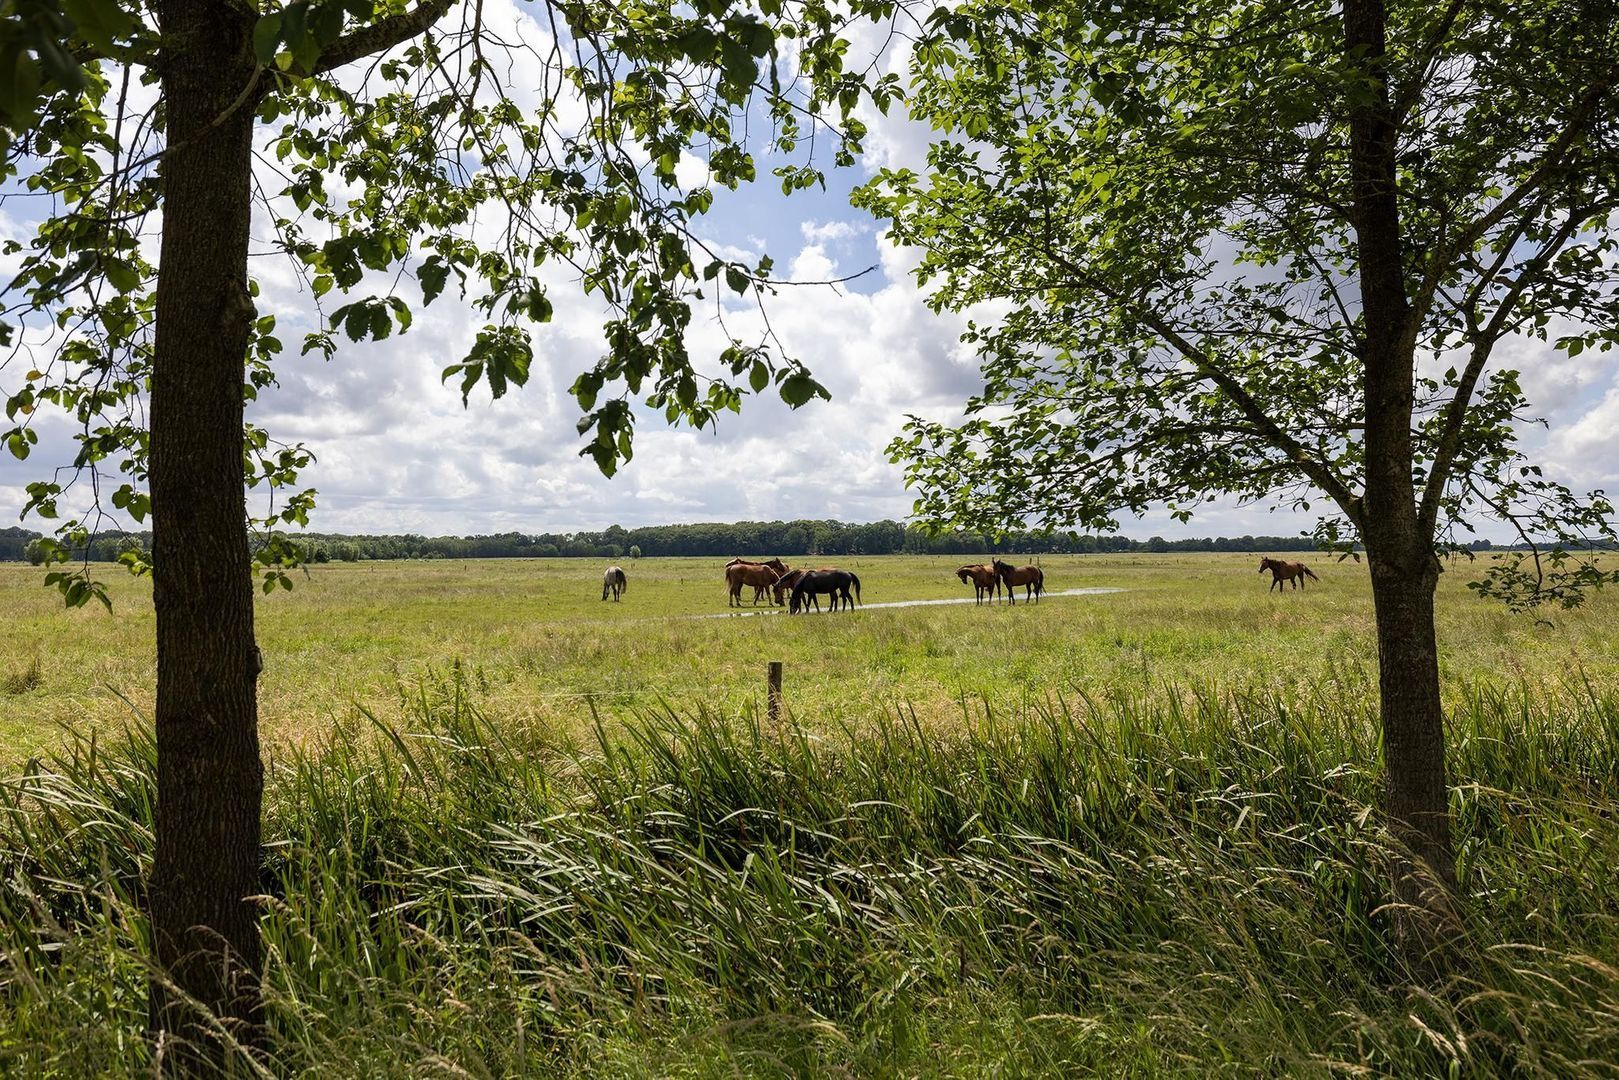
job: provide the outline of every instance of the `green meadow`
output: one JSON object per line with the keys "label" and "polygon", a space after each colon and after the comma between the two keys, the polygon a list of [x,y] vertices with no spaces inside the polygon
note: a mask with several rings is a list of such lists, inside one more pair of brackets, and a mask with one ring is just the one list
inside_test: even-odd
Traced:
{"label": "green meadow", "polygon": [[[267,776],[264,871],[265,1039],[233,1058],[240,1076],[1591,1076],[1619,1069],[1619,594],[1597,594],[1583,610],[1517,617],[1471,595],[1463,562],[1444,575],[1439,618],[1460,878],[1456,933],[1425,958],[1397,948],[1388,884],[1396,847],[1381,827],[1370,601],[1363,567],[1312,556],[1320,584],[1269,594],[1255,554],[1044,558],[1049,589],[1120,589],[1017,606],[975,606],[948,558],[850,558],[867,604],[966,597],[970,602],[795,617],[729,616],[718,560],[637,560],[623,603],[600,601],[600,562],[556,561],[326,564],[259,605]],[[144,908],[154,808],[149,591],[142,581],[115,581],[113,610],[64,611],[31,568],[0,569],[0,1007],[0,1076],[149,1076],[161,1063],[141,1036],[149,966]],[[763,716],[765,664],[785,661],[787,716]]]}
{"label": "green meadow", "polygon": [[[1326,687],[1351,700],[1367,700],[1376,682],[1370,596],[1363,565],[1307,555],[1322,580],[1301,592],[1268,593],[1257,555],[1046,556],[1047,589],[1114,588],[1117,594],[1049,597],[1035,606],[939,605],[818,615],[729,618],[720,559],[645,559],[625,563],[631,584],[622,603],[600,601],[601,562],[590,560],[423,561],[319,565],[258,603],[258,636],[267,664],[260,682],[261,718],[269,743],[308,739],[364,712],[385,718],[405,716],[416,697],[461,669],[479,704],[509,726],[574,732],[661,705],[734,713],[762,700],[766,661],[784,661],[788,704],[808,726],[857,722],[902,706],[928,723],[948,724],[982,707],[1005,710],[1035,699],[1098,697],[1120,690],[1160,697],[1205,688],[1265,687],[1284,693]],[[34,567],[0,566],[0,755],[13,761],[58,739],[64,729],[110,729],[148,714],[153,695],[150,583],[105,569],[115,605],[66,611]],[[1598,595],[1582,610],[1526,618],[1474,597],[1463,586],[1471,567],[1462,561],[1443,577],[1439,627],[1443,676],[1453,693],[1480,682],[1556,692],[1589,681],[1611,686],[1619,676],[1619,594]],[[859,574],[867,603],[972,598],[954,575],[955,557],[848,557],[839,563]]]}

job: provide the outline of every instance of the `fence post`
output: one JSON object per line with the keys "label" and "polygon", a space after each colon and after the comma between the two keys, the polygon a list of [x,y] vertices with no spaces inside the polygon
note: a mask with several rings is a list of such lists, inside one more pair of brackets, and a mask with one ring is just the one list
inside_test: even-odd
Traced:
{"label": "fence post", "polygon": [[767,708],[769,721],[774,724],[779,722],[781,707],[783,665],[782,661],[770,661],[768,665],[767,686]]}

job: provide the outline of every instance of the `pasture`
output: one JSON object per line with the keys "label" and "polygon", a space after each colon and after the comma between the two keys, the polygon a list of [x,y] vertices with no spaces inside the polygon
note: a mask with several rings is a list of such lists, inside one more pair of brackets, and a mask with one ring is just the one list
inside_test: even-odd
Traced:
{"label": "pasture", "polygon": [[[1619,595],[1538,623],[1472,598],[1458,566],[1441,584],[1440,633],[1450,732],[1463,932],[1428,966],[1394,948],[1387,889],[1391,847],[1373,811],[1380,787],[1369,598],[1362,568],[1311,557],[1321,583],[1268,595],[1254,555],[1046,558],[1047,588],[1117,587],[1120,593],[1048,598],[1036,606],[976,607],[950,559],[849,559],[869,603],[966,597],[968,603],[802,616],[728,616],[719,559],[630,562],[624,601],[603,603],[597,561],[327,565],[259,606],[268,758],[263,911],[267,1044],[245,1075],[463,1076],[1501,1075],[1608,1076],[1619,1054]],[[141,1032],[147,964],[143,887],[151,862],[153,746],[137,717],[150,703],[150,604],[142,582],[118,582],[115,611],[62,612],[31,569],[0,570],[0,718],[9,780],[0,784],[0,1075],[137,1076],[155,1071]],[[765,660],[786,660],[788,716],[776,726],[761,718]]]}
{"label": "pasture", "polygon": [[[1046,556],[1048,589],[1117,588],[1116,594],[1046,598],[1040,605],[884,607],[836,615],[728,617],[721,559],[646,559],[625,563],[630,585],[622,602],[600,601],[602,560],[548,560],[381,562],[315,565],[294,589],[259,599],[257,635],[267,663],[259,684],[262,725],[269,744],[308,739],[368,711],[385,720],[402,717],[421,694],[439,692],[458,665],[479,707],[513,728],[580,733],[599,715],[611,721],[660,704],[733,713],[761,701],[766,660],[786,661],[787,704],[810,727],[860,722],[901,706],[929,725],[950,724],[985,707],[1002,711],[1036,700],[1128,693],[1156,698],[1192,690],[1262,688],[1285,694],[1326,690],[1346,701],[1367,702],[1376,682],[1370,598],[1363,565],[1306,556],[1324,580],[1298,592],[1267,594],[1270,576],[1257,574],[1258,555]],[[111,614],[96,606],[67,613],[35,568],[3,564],[0,568],[0,757],[13,761],[58,739],[62,728],[111,730],[151,706],[153,654],[149,582],[105,568],[115,603]],[[1583,610],[1547,612],[1548,625],[1475,598],[1463,586],[1469,567],[1463,561],[1442,578],[1439,629],[1443,678],[1452,692],[1480,682],[1553,693],[1619,681],[1619,594],[1598,594]],[[972,598],[973,590],[953,576],[961,557],[856,557],[840,561],[861,576],[865,603]]]}

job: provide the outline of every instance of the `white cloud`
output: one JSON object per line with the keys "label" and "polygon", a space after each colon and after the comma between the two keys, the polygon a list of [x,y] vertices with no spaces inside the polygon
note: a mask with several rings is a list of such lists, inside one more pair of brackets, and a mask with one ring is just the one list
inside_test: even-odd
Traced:
{"label": "white cloud", "polygon": [[1570,422],[1556,426],[1547,440],[1545,455],[1555,476],[1582,488],[1602,488],[1609,491],[1619,490],[1619,386],[1609,386],[1601,399]]}
{"label": "white cloud", "polygon": [[833,242],[849,240],[870,231],[870,224],[839,220],[822,222],[810,221],[801,222],[800,231],[804,239],[813,244],[825,244]]}

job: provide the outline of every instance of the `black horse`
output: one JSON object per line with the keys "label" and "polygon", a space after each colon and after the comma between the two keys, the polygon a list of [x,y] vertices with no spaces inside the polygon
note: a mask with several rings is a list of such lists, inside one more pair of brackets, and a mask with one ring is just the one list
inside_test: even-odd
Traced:
{"label": "black horse", "polygon": [[835,569],[808,571],[793,585],[789,609],[790,613],[798,613],[802,608],[806,613],[812,601],[819,612],[818,593],[830,594],[832,601],[830,611],[837,611],[842,606],[853,607],[860,594],[860,580],[854,573]]}

